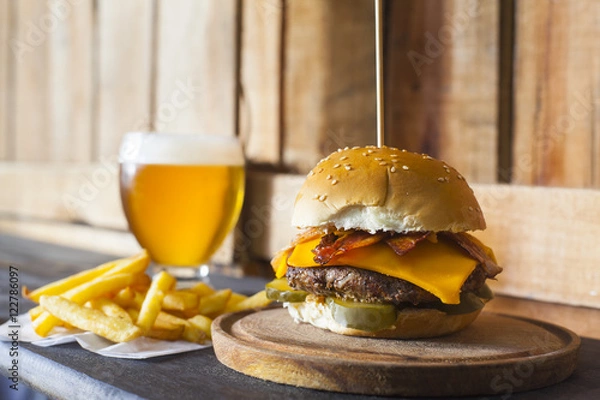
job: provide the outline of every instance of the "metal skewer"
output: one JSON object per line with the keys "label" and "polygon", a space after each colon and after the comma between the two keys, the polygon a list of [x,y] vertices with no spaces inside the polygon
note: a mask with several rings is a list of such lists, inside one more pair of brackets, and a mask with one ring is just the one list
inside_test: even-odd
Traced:
{"label": "metal skewer", "polygon": [[377,106],[377,146],[381,147],[385,144],[384,137],[384,103],[383,80],[383,41],[382,4],[382,0],[374,0],[375,4],[375,40],[376,62],[376,84]]}

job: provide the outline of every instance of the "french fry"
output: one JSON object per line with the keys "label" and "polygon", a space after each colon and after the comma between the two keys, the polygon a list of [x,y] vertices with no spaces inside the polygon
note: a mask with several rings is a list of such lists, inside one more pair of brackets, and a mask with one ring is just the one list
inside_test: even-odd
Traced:
{"label": "french fry", "polygon": [[194,343],[203,343],[207,340],[207,336],[204,331],[203,331],[190,323],[186,323],[184,326],[184,330],[181,337],[184,340]]}
{"label": "french fry", "polygon": [[192,292],[180,291],[173,291],[165,294],[162,304],[162,308],[168,310],[178,310],[180,311],[194,309],[198,308],[199,298],[198,294]]}
{"label": "french fry", "polygon": [[150,259],[147,250],[143,249],[140,253],[129,257],[116,260],[116,264],[108,271],[105,273],[106,275],[127,274],[140,274],[144,273],[147,268],[149,264]]}
{"label": "french fry", "polygon": [[[136,275],[128,274],[123,274],[104,276],[99,276],[90,281],[73,288],[62,294],[61,297],[81,305],[87,301],[119,290],[124,287],[128,286],[136,280]],[[33,322],[33,327],[36,333],[43,337],[47,336],[51,329],[59,323],[59,319],[48,313],[41,313]]]}
{"label": "french fry", "polygon": [[32,321],[32,326],[34,330],[39,336],[46,337],[52,329],[52,328],[61,324],[61,320],[51,314],[47,311],[43,311],[36,319]]}
{"label": "french fry", "polygon": [[212,294],[201,298],[200,303],[198,310],[198,314],[206,315],[213,318],[219,314],[224,310],[226,304],[230,297],[232,292],[231,289],[223,289],[219,290]]}
{"label": "french fry", "polygon": [[126,310],[132,321],[137,321],[137,320],[139,316],[139,310],[134,308],[127,308]]}
{"label": "french fry", "polygon": [[44,310],[41,306],[37,305],[39,306],[34,307],[28,311],[30,317],[32,321],[39,317],[44,311]]}
{"label": "french fry", "polygon": [[120,306],[124,308],[126,308],[130,307],[133,303],[134,296],[134,292],[132,288],[130,287],[126,287],[117,292],[113,298],[113,301]]}
{"label": "french fry", "polygon": [[58,296],[48,296],[44,295],[40,297],[40,303],[46,311],[63,321],[80,329],[87,330],[114,342],[125,342],[141,336],[142,331],[130,321],[123,319],[107,316],[98,310],[84,307],[74,302]]}
{"label": "french fry", "polygon": [[231,296],[227,302],[225,307],[223,313],[227,313],[234,309],[235,306],[239,303],[249,297],[238,293],[232,292]]}
{"label": "french fry", "polygon": [[123,288],[131,285],[137,279],[137,275],[123,273],[112,275],[100,276],[90,281],[69,290],[61,295],[63,297],[80,305],[84,304],[86,301],[113,293],[117,292]]}
{"label": "french fry", "polygon": [[152,328],[147,331],[144,336],[152,338],[161,340],[174,341],[180,339],[185,326],[177,325],[172,329],[166,329]]}
{"label": "french fry", "polygon": [[143,303],[142,303],[136,325],[140,327],[145,333],[149,331],[161,310],[162,301],[166,292],[172,289],[176,283],[175,278],[164,271],[162,271],[155,276],[149,288]]}
{"label": "french fry", "polygon": [[268,305],[273,301],[266,297],[266,293],[264,289],[238,303],[234,306],[232,308],[229,312],[241,311],[243,310],[260,308]]}
{"label": "french fry", "polygon": [[99,298],[90,300],[86,304],[92,308],[100,311],[104,313],[105,315],[117,318],[125,319],[131,322],[131,318],[127,311],[118,305],[114,302],[106,298]]}
{"label": "french fry", "polygon": [[73,288],[89,281],[112,269],[117,263],[117,261],[110,261],[95,268],[83,271],[60,280],[50,283],[30,292],[26,293],[27,298],[39,304],[39,298],[43,295],[59,295]]}
{"label": "french fry", "polygon": [[161,311],[157,317],[154,327],[157,327],[158,323],[165,324],[171,324],[180,325],[184,327],[184,329],[181,335],[181,339],[185,340],[189,342],[199,343],[203,343],[206,339],[206,334],[195,326],[191,324],[188,320],[176,317],[169,313]]}
{"label": "french fry", "polygon": [[197,294],[201,297],[209,295],[215,293],[215,289],[213,288],[209,285],[203,282],[200,282],[192,287],[185,290],[193,292]]}
{"label": "french fry", "polygon": [[182,326],[185,324],[177,323],[169,319],[170,318],[164,318],[169,314],[165,314],[167,313],[161,311],[157,316],[154,323],[152,327],[152,329],[166,330],[173,330],[177,328],[178,326]]}
{"label": "french fry", "polygon": [[[77,327],[94,332],[115,341],[129,340],[140,335],[163,340],[183,340],[200,343],[211,337],[212,319],[224,313],[263,307],[271,303],[263,291],[249,297],[226,289],[217,290],[205,283],[200,283],[188,289],[175,290],[176,279],[165,272],[158,273],[152,280],[144,273],[149,261],[148,254],[145,250],[133,256],[113,261],[49,284],[30,292],[24,288],[24,294],[44,304],[28,310],[35,332],[44,337],[56,326]],[[115,333],[115,320],[126,324],[124,334]]]}
{"label": "french fry", "polygon": [[102,275],[112,275],[124,273],[143,273],[149,264],[149,256],[146,250],[144,250],[133,256],[115,260],[100,265],[100,266],[87,270],[78,273],[57,281],[50,283],[30,292],[26,290],[24,292],[29,299],[37,303],[42,295],[59,295],[88,282]]}
{"label": "french fry", "polygon": [[151,278],[147,275],[144,273],[136,273],[138,274],[134,274],[135,278],[130,287],[135,291],[142,292],[146,292],[148,289],[151,283]]}
{"label": "french fry", "polygon": [[190,324],[194,326],[205,334],[208,339],[211,339],[211,329],[212,319],[206,316],[202,315],[197,315],[187,320]]}

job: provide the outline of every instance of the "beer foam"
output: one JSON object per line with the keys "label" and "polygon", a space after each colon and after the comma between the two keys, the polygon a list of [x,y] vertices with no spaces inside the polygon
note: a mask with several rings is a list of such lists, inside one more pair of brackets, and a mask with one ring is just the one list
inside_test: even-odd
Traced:
{"label": "beer foam", "polygon": [[119,153],[119,162],[124,163],[151,164],[200,165],[244,165],[244,156],[240,145],[237,139],[233,137],[202,135],[152,133],[138,132],[129,132],[123,138]]}

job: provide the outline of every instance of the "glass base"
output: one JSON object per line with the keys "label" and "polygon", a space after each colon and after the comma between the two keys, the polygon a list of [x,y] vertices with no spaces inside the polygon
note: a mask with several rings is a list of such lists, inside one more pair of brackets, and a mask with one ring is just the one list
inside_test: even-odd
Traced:
{"label": "glass base", "polygon": [[200,282],[209,283],[210,281],[209,276],[210,268],[209,264],[204,264],[192,267],[164,265],[152,263],[150,269],[151,274],[154,275],[164,270],[177,279],[178,285],[180,287],[186,287],[193,286],[193,284]]}

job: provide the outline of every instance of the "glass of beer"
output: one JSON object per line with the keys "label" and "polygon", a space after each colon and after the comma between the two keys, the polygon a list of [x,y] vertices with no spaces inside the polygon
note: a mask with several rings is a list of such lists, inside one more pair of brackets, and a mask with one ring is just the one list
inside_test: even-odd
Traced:
{"label": "glass of beer", "polygon": [[239,141],[232,137],[189,134],[174,134],[143,132],[126,133],[122,141],[119,155],[121,200],[130,229],[142,247],[148,250],[156,270],[165,269],[181,279],[208,279],[209,261],[237,221],[243,204],[245,178],[243,153]]}

